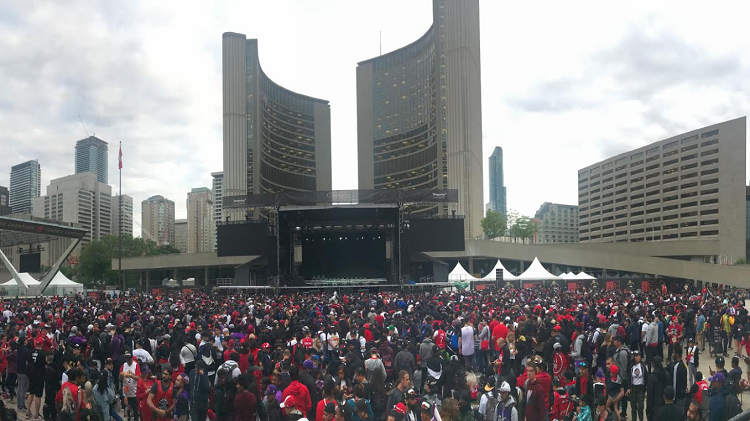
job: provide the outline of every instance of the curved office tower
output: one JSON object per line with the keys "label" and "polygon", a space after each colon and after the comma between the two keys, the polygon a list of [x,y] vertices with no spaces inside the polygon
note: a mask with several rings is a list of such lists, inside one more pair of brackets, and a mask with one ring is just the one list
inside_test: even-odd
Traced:
{"label": "curved office tower", "polygon": [[[223,162],[224,169],[223,182],[224,196],[241,196],[247,194],[271,193],[290,190],[299,191],[331,190],[330,108],[328,101],[307,96],[290,91],[273,82],[263,71],[260,65],[258,53],[258,41],[236,33],[223,33]],[[244,210],[238,210],[242,215],[235,215],[244,219]],[[238,219],[233,215],[232,220]]]}
{"label": "curved office tower", "polygon": [[433,24],[421,38],[403,48],[359,63],[357,69],[357,92],[359,189],[378,189],[401,188],[427,189],[442,188],[459,190],[458,207],[423,206],[415,211],[426,214],[447,213],[454,210],[465,217],[467,238],[481,235],[480,221],[483,216],[483,179],[479,11],[478,0],[433,0]]}

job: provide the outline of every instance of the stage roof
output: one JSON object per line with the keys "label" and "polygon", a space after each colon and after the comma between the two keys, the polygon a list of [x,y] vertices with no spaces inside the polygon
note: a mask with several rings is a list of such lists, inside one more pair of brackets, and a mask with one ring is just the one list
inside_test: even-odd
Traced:
{"label": "stage roof", "polygon": [[36,218],[26,215],[18,215],[11,217],[0,217],[0,247],[10,247],[20,245],[27,245],[33,243],[45,242],[57,238],[69,238],[76,239],[83,238],[88,231],[82,228],[74,227],[58,221],[53,221],[40,218]]}

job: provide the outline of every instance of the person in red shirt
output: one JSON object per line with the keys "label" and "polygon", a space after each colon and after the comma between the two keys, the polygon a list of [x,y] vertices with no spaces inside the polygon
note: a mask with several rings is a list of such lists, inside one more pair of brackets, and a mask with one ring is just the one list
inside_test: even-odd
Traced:
{"label": "person in red shirt", "polygon": [[86,400],[85,393],[80,387],[86,380],[85,372],[79,369],[75,368],[68,371],[68,381],[62,384],[61,388],[57,393],[55,397],[55,402],[61,404],[63,403],[63,396],[64,390],[69,390],[72,396],[75,409],[76,421],[80,421],[80,411],[81,407]]}
{"label": "person in red shirt", "polygon": [[673,317],[667,329],[667,335],[669,340],[668,353],[667,358],[671,360],[674,350],[681,347],[680,342],[682,338],[682,332],[683,328],[677,321],[677,317]]}
{"label": "person in red shirt", "polygon": [[568,358],[563,354],[562,349],[562,345],[558,342],[554,344],[553,367],[553,380],[558,380],[563,383],[564,379],[564,374],[569,366],[568,362]]}
{"label": "person in red shirt", "polygon": [[537,369],[534,362],[528,361],[526,368],[526,375],[528,380],[525,384],[526,392],[526,399],[525,418],[529,420],[544,420],[548,418],[548,410],[549,406],[547,402],[549,393],[544,391],[544,388],[541,382],[537,377]]}
{"label": "person in red shirt", "polygon": [[[494,345],[493,350],[494,348],[494,358],[496,358],[500,350],[499,345],[497,341],[500,338],[506,339],[509,332],[507,326],[503,323],[499,323],[492,329],[492,341]],[[506,322],[510,321],[509,317],[506,317]]]}
{"label": "person in red shirt", "polygon": [[237,393],[234,399],[235,421],[255,421],[258,408],[258,402],[255,395],[247,390],[247,385],[250,384],[251,380],[247,373],[243,373],[238,377],[236,385]]}
{"label": "person in red shirt", "polygon": [[441,327],[437,320],[434,324],[434,329],[433,340],[435,344],[440,348],[444,350],[446,346],[446,333]]}
{"label": "person in red shirt", "polygon": [[306,386],[299,382],[299,370],[295,365],[290,371],[290,375],[291,383],[284,390],[282,397],[282,401],[285,401],[288,396],[293,396],[296,406],[303,414],[307,415],[312,408],[312,404],[309,392]]}

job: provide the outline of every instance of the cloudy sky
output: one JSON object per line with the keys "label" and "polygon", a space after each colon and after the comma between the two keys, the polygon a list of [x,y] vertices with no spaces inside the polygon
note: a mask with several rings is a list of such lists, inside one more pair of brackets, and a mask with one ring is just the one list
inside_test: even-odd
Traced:
{"label": "cloudy sky", "polygon": [[[140,201],[158,193],[176,201],[178,218],[186,216],[185,196],[192,187],[211,186],[210,172],[222,170],[221,34],[229,30],[259,39],[261,61],[265,72],[276,82],[292,90],[331,101],[334,189],[356,189],[356,113],[355,74],[356,62],[378,55],[381,30],[383,53],[400,47],[420,37],[431,24],[431,0],[100,1],[68,0],[64,2],[5,0],[0,1],[0,185],[8,185],[10,166],[32,158],[41,161],[43,194],[51,179],[74,173],[74,143],[87,135],[78,120],[80,114],[89,130],[109,143],[110,182],[117,184],[117,142],[122,141],[124,155],[123,192],[135,197],[135,234],[140,235]],[[496,145],[504,148],[508,207],[532,215],[544,201],[577,203],[576,170],[608,156],[706,125],[746,115],[750,106],[750,27],[745,23],[750,7],[746,2],[621,2],[519,2],[480,0],[481,14],[483,126],[485,166],[485,202],[488,198],[486,159]]]}

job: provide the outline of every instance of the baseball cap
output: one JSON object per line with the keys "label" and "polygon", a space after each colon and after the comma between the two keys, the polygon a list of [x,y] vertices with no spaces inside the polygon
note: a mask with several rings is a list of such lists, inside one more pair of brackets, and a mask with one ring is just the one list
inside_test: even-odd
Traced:
{"label": "baseball cap", "polygon": [[723,373],[719,372],[718,371],[715,375],[710,377],[709,380],[711,382],[719,382],[721,383],[725,381],[725,377]]}
{"label": "baseball cap", "polygon": [[271,384],[267,387],[266,391],[266,395],[275,395],[277,392],[278,391],[275,385]]}
{"label": "baseball cap", "polygon": [[313,361],[309,360],[305,360],[303,363],[303,368],[306,369],[310,369],[314,368],[314,364]]}
{"label": "baseball cap", "polygon": [[280,408],[283,408],[292,407],[296,406],[296,402],[294,396],[289,395],[280,405]]}
{"label": "baseball cap", "polygon": [[410,399],[418,399],[419,395],[417,393],[414,389],[409,389],[407,393],[407,398]]}
{"label": "baseball cap", "polygon": [[398,402],[394,407],[394,408],[398,413],[402,414],[406,414],[406,407],[403,402]]}
{"label": "baseball cap", "polygon": [[555,349],[561,349],[562,347],[562,345],[558,342],[556,342],[553,347]]}
{"label": "baseball cap", "polygon": [[615,376],[619,374],[619,367],[618,367],[614,364],[610,366],[610,371],[611,375]]}
{"label": "baseball cap", "polygon": [[266,342],[267,343],[263,343],[262,346],[263,349],[267,349],[271,348],[270,344]]}
{"label": "baseball cap", "polygon": [[496,380],[494,376],[490,377],[489,378],[484,389],[489,392],[490,391],[494,389],[496,385]]}
{"label": "baseball cap", "polygon": [[715,364],[720,366],[724,366],[725,362],[724,357],[720,356],[717,356],[715,360]]}
{"label": "baseball cap", "polygon": [[499,391],[502,393],[503,392],[511,392],[511,390],[510,386],[507,382],[503,382],[500,387]]}
{"label": "baseball cap", "polygon": [[432,406],[429,402],[425,401],[421,403],[421,407],[423,411],[427,412],[431,412],[432,408]]}
{"label": "baseball cap", "polygon": [[332,402],[325,404],[324,412],[331,414],[335,414],[335,404]]}

